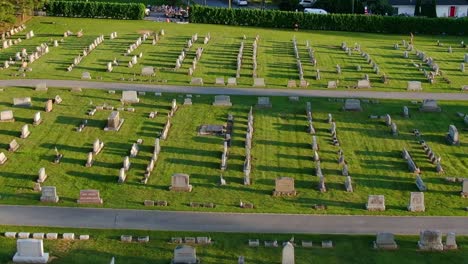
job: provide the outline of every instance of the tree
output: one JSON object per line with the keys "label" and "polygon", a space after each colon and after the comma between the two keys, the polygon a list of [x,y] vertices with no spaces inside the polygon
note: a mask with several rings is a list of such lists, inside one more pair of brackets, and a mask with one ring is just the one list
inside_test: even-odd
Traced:
{"label": "tree", "polygon": [[367,2],[369,10],[370,10],[372,14],[383,15],[393,15],[394,9],[393,11],[393,7],[389,4],[388,0],[373,0]]}
{"label": "tree", "polygon": [[8,27],[15,23],[16,19],[15,14],[15,6],[10,2],[5,0],[1,0],[3,1],[0,1],[0,29],[6,30]]}
{"label": "tree", "polygon": [[297,9],[298,8],[299,0],[274,0],[273,2],[279,6],[277,7],[281,10],[286,11],[293,11]]}
{"label": "tree", "polygon": [[364,9],[362,2],[359,0],[317,0],[313,6],[314,8],[318,8],[323,9],[330,13],[355,13],[362,14]]}
{"label": "tree", "polygon": [[420,16],[433,17],[437,17],[436,8],[436,0],[416,0],[416,2],[414,16]]}

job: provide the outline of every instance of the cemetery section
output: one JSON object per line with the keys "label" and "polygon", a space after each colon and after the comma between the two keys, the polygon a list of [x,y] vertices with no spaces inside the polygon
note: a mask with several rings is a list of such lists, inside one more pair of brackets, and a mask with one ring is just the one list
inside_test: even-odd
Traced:
{"label": "cemetery section", "polygon": [[[33,227],[1,226],[0,231],[0,262],[9,264],[18,250],[15,237],[34,237],[35,244],[43,244],[42,252],[46,253],[53,263],[109,263],[113,257],[116,263],[170,263],[173,258],[194,257],[204,263],[256,263],[260,264],[273,263],[285,263],[281,260],[295,259],[295,263],[387,263],[389,259],[409,263],[431,262],[450,263],[463,263],[468,254],[466,247],[468,237],[445,233],[432,240],[444,246],[444,252],[422,252],[417,244],[436,245],[424,236],[405,236],[382,233],[371,235],[356,235],[266,234],[174,232],[131,230],[103,230]],[[294,245],[293,251],[284,249],[283,243],[289,242]],[[31,254],[35,247],[21,248],[22,252]],[[181,254],[180,249],[183,244],[187,254]],[[244,262],[238,261],[242,257]]]}
{"label": "cemetery section", "polygon": [[[383,100],[354,100],[334,98],[220,96],[189,94],[163,94],[152,92],[127,92],[84,89],[24,88],[5,87],[0,94],[1,118],[0,145],[0,191],[2,204],[22,204],[197,211],[341,214],[424,215],[466,215],[467,200],[463,198],[468,193],[466,177],[468,152],[465,133],[467,125],[466,102]],[[15,98],[30,97],[30,106],[14,105]]]}
{"label": "cemetery section", "polygon": [[412,44],[408,35],[386,35],[340,32],[276,30],[255,28],[194,24],[158,23],[146,21],[128,21],[35,17],[13,38],[3,39],[0,54],[0,79],[44,79],[93,80],[109,82],[146,83],[165,85],[189,85],[247,87],[314,89],[358,89],[382,91],[403,91],[456,92],[468,89],[466,65],[468,61],[468,51],[462,46],[463,38],[456,36],[414,36]]}

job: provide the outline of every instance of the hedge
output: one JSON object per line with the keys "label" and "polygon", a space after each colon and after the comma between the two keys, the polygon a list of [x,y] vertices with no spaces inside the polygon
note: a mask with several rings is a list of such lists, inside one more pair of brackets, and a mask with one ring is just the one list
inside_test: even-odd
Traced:
{"label": "hedge", "polygon": [[329,14],[325,15],[317,14],[306,14],[302,12],[292,12],[273,10],[247,9],[233,9],[209,7],[195,5],[191,7],[190,18],[190,22],[195,23],[251,26],[257,27],[280,28],[292,28],[296,22],[300,29],[341,31],[360,32],[391,33],[406,34],[410,32],[425,34],[442,34],[465,35],[468,31],[468,19],[412,17],[345,14]]}
{"label": "hedge", "polygon": [[98,18],[128,19],[137,20],[143,19],[145,15],[145,6],[141,3],[122,3],[100,2],[67,1],[51,1],[46,6],[47,15],[54,16],[75,17]]}
{"label": "hedge", "polygon": [[[59,0],[62,1],[82,1],[87,2],[85,1],[94,2],[103,2],[124,3],[130,3],[128,2],[135,3],[141,3],[145,5],[145,6],[149,5],[154,6],[169,5],[173,5],[178,6],[187,4],[187,0],[130,0],[132,1],[126,0]],[[55,0],[50,0],[50,2],[54,1]]]}

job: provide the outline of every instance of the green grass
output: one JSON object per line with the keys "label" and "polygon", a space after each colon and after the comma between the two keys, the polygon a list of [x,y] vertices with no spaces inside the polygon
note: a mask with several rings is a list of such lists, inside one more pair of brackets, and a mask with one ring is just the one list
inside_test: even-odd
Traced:
{"label": "green grass", "polygon": [[[195,24],[158,23],[147,21],[130,21],[36,17],[26,25],[36,33],[36,37],[6,50],[0,50],[0,62],[10,58],[23,47],[30,51],[43,42],[49,43],[51,52],[30,65],[34,71],[27,73],[26,78],[80,79],[83,72],[89,71],[94,79],[100,77],[104,81],[120,81],[122,77],[126,80],[140,74],[142,66],[153,66],[157,68],[157,78],[152,78],[151,82],[162,84],[164,80],[171,85],[187,85],[191,78],[187,73],[197,47],[204,47],[205,51],[194,73],[194,77],[202,77],[206,85],[212,85],[216,77],[235,77],[237,55],[242,38],[246,35],[244,55],[241,77],[238,81],[239,87],[249,87],[253,85],[252,72],[252,42],[257,33],[260,37],[258,52],[258,76],[265,78],[268,88],[285,88],[288,80],[298,78],[292,43],[292,37],[296,37],[306,79],[311,83],[310,89],[326,89],[327,81],[340,79],[339,90],[354,85],[368,73],[374,90],[389,91],[405,91],[407,81],[422,81],[424,91],[451,92],[459,91],[466,82],[467,75],[459,70],[467,49],[460,48],[459,42],[466,39],[460,36],[415,36],[415,50],[419,49],[435,59],[451,84],[446,83],[441,76],[436,78],[436,84],[430,85],[425,79],[423,73],[413,66],[413,61],[419,63],[415,53],[411,53],[410,59],[403,59],[403,49],[393,50],[393,44],[409,38],[408,36],[341,32],[276,30],[258,28]],[[165,28],[166,34],[155,47],[151,45],[151,40],[147,40],[133,54],[144,53],[143,57],[135,67],[131,68],[126,67],[131,57],[122,56],[127,47],[135,41],[142,31],[158,31]],[[65,71],[73,59],[99,35],[104,34],[106,38],[114,31],[118,31],[119,37],[113,41],[108,39],[87,57],[71,72]],[[370,65],[356,51],[351,57],[339,48],[342,42],[347,42],[348,46],[353,47],[355,43],[360,43],[362,50],[370,54],[371,58],[380,66],[380,74],[385,73],[389,78],[390,82],[387,86],[382,83],[379,75],[374,74]],[[195,33],[199,33],[200,38],[189,51],[181,69],[175,72],[169,69],[174,67],[176,59],[185,45],[186,41]],[[83,28],[83,38],[69,37],[58,47],[52,47],[52,40],[61,38],[66,30],[76,32]],[[314,67],[309,61],[305,45],[308,39],[316,52],[318,66]],[[5,79],[15,75],[20,66],[16,65],[7,70],[0,71],[0,78]],[[116,67],[112,73],[105,72],[106,64],[116,58],[120,60],[122,66]],[[203,37],[209,32],[212,38],[208,45],[203,45]],[[315,69],[321,70],[321,81],[315,80]],[[342,75],[335,74],[337,63],[342,67]],[[355,71],[357,64],[362,65],[362,72]],[[137,80],[146,83],[150,81],[147,77]],[[436,40],[440,40],[445,46],[436,46]],[[453,53],[449,54],[446,49],[452,45]],[[17,36],[24,39],[25,32]]]}
{"label": "green grass", "polygon": [[[47,92],[37,92],[27,88],[8,88],[0,94],[0,110],[13,109],[17,122],[0,124],[0,147],[10,160],[0,168],[0,204],[39,204],[40,194],[33,191],[33,185],[40,167],[45,167],[49,176],[43,185],[56,186],[60,197],[59,206],[75,206],[81,189],[99,189],[104,200],[104,207],[149,209],[142,204],[147,199],[168,201],[171,206],[155,209],[170,210],[204,210],[241,212],[413,215],[466,215],[467,200],[460,197],[461,184],[445,183],[444,177],[466,177],[468,162],[468,146],[463,121],[455,112],[466,112],[467,102],[438,102],[444,111],[440,113],[422,113],[409,101],[381,100],[379,104],[363,103],[364,112],[344,112],[340,109],[344,103],[312,98],[301,98],[299,102],[289,102],[286,97],[271,97],[273,109],[255,109],[255,128],[252,153],[252,186],[244,186],[242,168],[245,157],[244,144],[249,107],[256,103],[257,97],[232,96],[233,107],[228,108],[212,107],[213,95],[193,95],[193,106],[181,106],[173,118],[168,140],[161,142],[162,150],[154,171],[146,186],[140,183],[152,153],[154,139],[162,129],[173,98],[182,103],[181,95],[164,94],[161,98],[148,93],[135,105],[136,113],[120,112],[125,121],[119,132],[103,132],[109,111],[99,111],[92,117],[85,115],[91,104],[96,105],[107,104],[118,107],[121,93],[111,94],[98,90],[85,90],[80,94],[63,89],[51,89]],[[222,124],[226,122],[228,112],[234,115],[233,145],[230,150],[227,170],[223,174],[229,185],[219,186],[222,137],[197,137],[197,127],[203,124]],[[406,163],[401,157],[401,149],[408,148],[423,172],[423,178],[429,190],[425,195],[427,212],[410,214],[406,209],[411,191],[417,191],[414,175],[408,172]],[[315,175],[315,166],[312,160],[311,135],[306,133],[305,103],[312,102],[313,117],[319,143],[322,167],[329,192],[321,193],[317,190],[318,179]],[[354,183],[355,193],[344,192],[344,180],[337,162],[338,147],[331,146],[327,113],[332,113],[337,123],[337,131]],[[294,177],[299,196],[292,198],[272,197],[275,177]],[[442,160],[445,175],[437,174],[434,166],[425,157],[422,149],[411,132],[415,128],[419,129],[427,143]],[[131,159],[132,166],[123,185],[117,183],[119,170],[122,166],[123,157],[129,155],[131,145],[139,138],[144,140],[139,156]],[[192,193],[175,193],[168,190],[173,173],[188,173],[193,187]],[[62,105],[56,105],[51,113],[41,113],[44,121],[40,126],[32,127],[32,118],[35,112],[42,111],[46,100],[58,94],[64,99]],[[368,194],[383,194],[386,198],[387,211],[380,213],[367,212],[364,208]],[[97,158],[93,167],[84,168],[87,155],[97,137],[105,142],[104,150]],[[394,138],[383,121],[367,118],[372,114],[383,115],[388,112],[399,127],[400,135]],[[461,146],[448,146],[444,138],[450,123],[459,127]],[[10,106],[14,97],[31,96],[34,103],[31,109]],[[187,205],[191,202],[213,202],[218,206],[214,209],[192,208]],[[19,139],[19,131],[25,123],[30,125],[31,135],[26,139]],[[8,144],[14,138],[22,145],[16,153],[7,153]],[[253,210],[244,210],[238,207],[240,200],[254,203],[257,208]],[[89,126],[80,134],[74,129],[84,118],[89,120]],[[61,164],[53,164],[55,145],[64,156]],[[411,119],[401,118],[402,105],[409,105]],[[327,204],[328,211],[315,211],[311,209],[312,204]],[[154,119],[147,119],[148,112],[158,110],[160,114]]]}
{"label": "green grass", "polygon": [[[457,237],[459,250],[442,252],[422,252],[417,250],[418,236],[396,236],[395,239],[399,247],[397,251],[381,251],[372,249],[372,244],[376,236],[362,235],[316,235],[294,234],[262,234],[220,233],[171,232],[155,231],[125,230],[65,229],[61,228],[1,226],[0,229],[2,233],[6,231],[27,232],[56,232],[61,234],[65,232],[73,232],[77,235],[82,234],[90,234],[90,240],[86,241],[44,241],[44,251],[49,253],[54,258],[53,263],[64,263],[68,264],[79,263],[108,263],[113,256],[117,263],[169,263],[173,255],[173,251],[176,245],[169,243],[171,237],[208,236],[212,238],[213,244],[208,246],[196,246],[197,254],[202,263],[236,263],[238,256],[244,255],[246,263],[268,264],[281,262],[281,243],[289,240],[293,235],[297,246],[295,250],[295,259],[297,264],[316,263],[383,263],[466,263],[468,237]],[[0,235],[0,262],[10,264],[12,258],[16,251],[16,241]],[[150,236],[150,242],[144,244],[119,242],[122,234],[137,236]],[[322,240],[332,240],[335,246],[333,249],[323,249],[319,247]],[[277,240],[280,245],[278,248],[267,248],[263,246],[263,241],[270,241]],[[258,248],[249,248],[248,239],[259,239],[262,245]],[[300,246],[302,240],[313,241],[314,248],[304,248]]]}

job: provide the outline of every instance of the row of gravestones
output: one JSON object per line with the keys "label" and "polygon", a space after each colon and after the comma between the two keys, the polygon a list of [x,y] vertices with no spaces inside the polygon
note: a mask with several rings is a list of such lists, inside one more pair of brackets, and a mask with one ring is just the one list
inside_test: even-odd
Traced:
{"label": "row of gravestones", "polygon": [[[452,232],[449,232],[446,237],[446,241],[445,246],[442,242],[442,233],[437,230],[424,230],[420,232],[420,238],[418,242],[418,248],[421,250],[434,250],[438,251],[447,250],[454,250],[459,248],[456,242],[456,234]],[[396,242],[392,233],[381,232],[376,235],[376,239],[373,244],[375,249],[388,250],[395,250],[399,248]]]}
{"label": "row of gravestones", "polygon": [[[408,211],[413,212],[425,212],[424,193],[422,192],[411,192],[410,197],[410,201],[408,207],[407,206]],[[369,195],[368,200],[366,204],[366,209],[369,211],[385,211],[386,209],[385,200],[385,196],[383,195]]]}
{"label": "row of gravestones", "polygon": [[[49,253],[44,252],[42,239],[17,239],[17,251],[12,259],[16,263],[47,263],[49,259]],[[418,242],[418,248],[421,250],[434,250],[438,251],[447,250],[454,250],[458,248],[456,241],[456,234],[452,232],[447,233],[446,244],[442,244],[442,233],[437,230],[424,230],[420,232],[420,238]],[[178,245],[174,250],[173,263],[191,264],[200,263],[200,259],[197,257],[196,248],[189,245]],[[378,233],[374,242],[374,248],[384,250],[397,250],[398,246],[392,233]],[[294,244],[286,241],[283,245],[281,260],[281,264],[295,264],[295,259]],[[133,241],[133,237],[128,235],[121,235],[121,241],[127,243]],[[278,247],[277,241],[265,241],[265,247]],[[332,241],[322,241],[322,248],[329,248],[333,247]],[[249,246],[254,247],[258,247],[260,243],[258,239],[254,240],[249,240]],[[143,243],[149,242],[149,236],[138,237],[136,241]],[[211,243],[211,239],[207,237],[200,237],[200,241],[204,244]],[[302,241],[302,247],[312,247],[312,241]],[[238,264],[244,264],[246,259],[242,256],[238,256]],[[181,238],[173,238],[171,242],[182,240]],[[198,243],[199,239],[192,238],[189,240]],[[115,259],[112,257],[111,264],[115,263]]]}
{"label": "row of gravestones", "polygon": [[247,127],[247,131],[245,141],[245,159],[243,168],[244,176],[244,185],[250,185],[251,183],[250,175],[251,171],[251,164],[252,160],[251,155],[252,141],[254,129],[253,124],[254,126],[253,107],[251,107],[249,112],[248,115],[247,122],[248,126]]}
{"label": "row of gravestones", "polygon": [[[25,97],[23,98],[13,98],[13,106],[22,107],[32,107],[32,102],[30,97]],[[6,110],[0,112],[0,122],[15,122],[14,114],[12,110]],[[53,108],[53,104],[60,104],[62,101],[61,97],[57,95],[54,100],[50,99],[46,101],[45,108],[45,112],[51,112]],[[24,139],[28,138],[31,133],[28,124],[24,124],[21,130],[20,138]],[[19,149],[20,145],[14,138],[9,144],[9,151],[14,152]],[[36,126],[42,123],[41,112],[36,112],[33,118],[33,125]],[[3,165],[8,159],[4,153],[0,151],[0,165]]]}
{"label": "row of gravestones", "polygon": [[257,57],[258,47],[259,39],[260,39],[259,35],[256,35],[256,36],[253,43],[252,48],[252,64],[253,69],[252,72],[252,76],[253,78],[257,78]]}
{"label": "row of gravestones", "polygon": [[300,59],[299,52],[297,46],[297,42],[295,36],[292,41],[293,45],[293,48],[296,60],[296,64],[299,75],[299,80],[303,80],[304,78],[304,74],[302,64]]}
{"label": "row of gravestones", "polygon": [[[188,75],[191,76],[192,76],[196,68],[198,62],[201,58],[204,49],[202,47],[198,47],[195,53],[195,57],[193,58],[192,65],[188,70]],[[202,82],[198,85],[203,85],[203,82]]]}
{"label": "row of gravestones", "polygon": [[[225,171],[227,168],[227,163],[229,151],[229,147],[231,146],[231,137],[233,125],[234,120],[232,114],[229,114],[227,120],[227,125],[226,130],[225,139],[223,143],[223,151],[221,157],[221,171]],[[225,185],[226,184],[225,180],[224,180],[221,175],[221,185]]]}
{"label": "row of gravestones", "polygon": [[104,41],[104,35],[99,35],[87,48],[86,46],[78,56],[74,58],[73,63],[68,66],[70,67],[67,67],[67,71],[72,71],[74,67],[81,63],[82,59],[86,57],[95,49]]}

